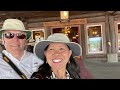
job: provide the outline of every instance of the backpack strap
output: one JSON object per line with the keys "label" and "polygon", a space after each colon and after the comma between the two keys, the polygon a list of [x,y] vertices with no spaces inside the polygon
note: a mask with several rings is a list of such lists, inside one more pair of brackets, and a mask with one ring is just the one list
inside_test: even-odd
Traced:
{"label": "backpack strap", "polygon": [[17,66],[7,57],[4,53],[2,53],[3,59],[3,60],[9,64],[13,69],[15,71],[16,71],[17,74],[23,79],[27,79],[26,75],[22,72],[21,72]]}

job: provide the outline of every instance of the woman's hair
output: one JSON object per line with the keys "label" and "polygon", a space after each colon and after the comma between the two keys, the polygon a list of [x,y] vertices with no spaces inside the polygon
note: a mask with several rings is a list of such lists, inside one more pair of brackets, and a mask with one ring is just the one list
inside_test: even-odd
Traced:
{"label": "woman's hair", "polygon": [[38,69],[38,71],[33,73],[31,77],[33,79],[46,79],[50,77],[52,73],[51,68],[48,64],[49,63],[45,63],[44,61],[43,65],[41,65]]}
{"label": "woman's hair", "polygon": [[80,74],[79,76],[80,71],[80,67],[76,64],[75,60],[71,54],[70,61],[70,62],[69,64],[68,62],[66,67],[71,77],[71,78],[76,79],[80,79]]}
{"label": "woman's hair", "polygon": [[[33,78],[42,79],[47,79],[48,78],[49,79],[52,73],[51,67],[50,67],[48,63],[46,63],[46,57],[45,57],[43,65],[41,65],[38,69],[38,71],[32,74],[31,78],[35,79]],[[78,65],[76,64],[75,60],[71,54],[68,64],[67,62],[67,64],[66,68],[69,73],[71,78],[74,79],[80,79],[80,77],[79,72],[80,74],[80,69]],[[49,45],[45,48],[45,52],[49,46]],[[69,46],[68,47],[70,50]]]}

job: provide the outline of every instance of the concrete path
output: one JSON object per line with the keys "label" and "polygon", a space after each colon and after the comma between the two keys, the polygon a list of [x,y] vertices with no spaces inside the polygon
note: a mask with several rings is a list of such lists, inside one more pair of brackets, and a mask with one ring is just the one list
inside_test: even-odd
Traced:
{"label": "concrete path", "polygon": [[116,63],[112,63],[104,62],[97,60],[98,61],[94,60],[83,60],[85,65],[85,66],[91,74],[92,75],[94,79],[120,79],[120,62]]}

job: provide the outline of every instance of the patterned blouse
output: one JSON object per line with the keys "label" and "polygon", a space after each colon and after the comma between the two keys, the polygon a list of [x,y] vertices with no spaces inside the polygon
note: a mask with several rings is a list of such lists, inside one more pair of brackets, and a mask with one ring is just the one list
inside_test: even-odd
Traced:
{"label": "patterned blouse", "polygon": [[[57,79],[57,78],[54,73],[53,71],[52,74],[49,79]],[[70,75],[66,69],[66,79],[72,79],[70,76]]]}

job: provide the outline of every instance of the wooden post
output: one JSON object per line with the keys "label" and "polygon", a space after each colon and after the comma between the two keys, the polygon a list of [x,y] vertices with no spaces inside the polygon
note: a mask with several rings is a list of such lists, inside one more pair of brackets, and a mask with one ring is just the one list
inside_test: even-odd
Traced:
{"label": "wooden post", "polygon": [[111,53],[117,53],[116,44],[116,36],[114,22],[114,17],[113,16],[109,16],[109,21],[110,27],[109,31],[110,29],[110,33],[109,36],[110,34],[111,44]]}
{"label": "wooden post", "polygon": [[118,62],[118,56],[116,46],[116,37],[115,30],[114,21],[114,17],[112,15],[108,14],[106,16],[106,37],[107,41],[106,39],[107,43],[107,61],[110,62]]}
{"label": "wooden post", "polygon": [[80,58],[85,59],[86,59],[86,51],[85,38],[85,32],[84,25],[82,23],[80,26],[81,37],[80,35],[81,40],[80,38],[81,42],[80,40],[81,43],[82,51],[82,57]]}
{"label": "wooden post", "polygon": [[106,43],[107,47],[106,46],[107,50],[107,54],[108,52],[110,55],[111,51],[111,41],[110,37],[109,33],[110,35],[109,26],[110,28],[109,23],[109,16],[107,14],[105,17],[105,24],[106,28],[105,26],[106,39]]}

